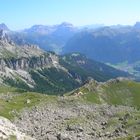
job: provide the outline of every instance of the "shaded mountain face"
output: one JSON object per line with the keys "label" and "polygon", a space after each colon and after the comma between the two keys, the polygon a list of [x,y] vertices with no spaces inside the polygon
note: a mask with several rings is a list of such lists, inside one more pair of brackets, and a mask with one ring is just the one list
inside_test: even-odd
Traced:
{"label": "shaded mountain face", "polygon": [[[89,78],[89,79],[93,77],[94,74],[94,79],[98,81],[107,81],[109,79],[117,77],[120,75],[121,76],[127,76],[125,77],[130,76],[127,73],[117,70],[102,63],[89,59],[85,56],[77,53],[71,53],[73,54],[65,55],[60,59],[60,64],[64,66],[66,68],[72,73],[76,73],[74,72],[77,71],[83,75],[82,80],[82,81],[86,81],[88,76]],[[75,78],[77,79],[78,77],[79,76],[74,74]]]}
{"label": "shaded mountain face", "polygon": [[139,56],[140,48],[140,32],[139,23],[136,23],[133,27],[131,26],[119,26],[105,27],[92,31],[93,30],[87,31],[85,31],[78,33],[71,38],[67,43],[63,49],[63,53],[78,52],[84,54],[90,58],[103,62],[108,63],[118,63],[122,62],[127,61],[130,63],[132,63],[140,60],[140,54]]}
{"label": "shaded mountain face", "polygon": [[0,83],[3,84],[9,85],[27,90],[36,91],[44,93],[53,94],[61,94],[74,89],[84,84],[89,78],[93,78],[99,81],[105,81],[111,78],[114,78],[120,76],[128,76],[128,74],[124,72],[120,71],[101,63],[88,59],[84,56],[79,54],[72,54],[64,56],[59,56],[54,53],[41,50],[38,46],[32,45],[27,45],[19,46],[12,42],[12,41],[7,35],[2,32],[0,39]]}
{"label": "shaded mountain face", "polygon": [[135,28],[140,29],[140,22],[136,22],[136,24],[134,26]]}

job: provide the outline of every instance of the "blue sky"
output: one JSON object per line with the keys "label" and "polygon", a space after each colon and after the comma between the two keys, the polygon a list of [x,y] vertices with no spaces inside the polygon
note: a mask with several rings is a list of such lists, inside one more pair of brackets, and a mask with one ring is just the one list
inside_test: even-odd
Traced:
{"label": "blue sky", "polygon": [[9,26],[9,28],[14,29],[14,30],[26,28],[31,26],[35,24],[46,24],[44,25],[58,24],[64,21],[66,21],[78,26],[81,25],[86,25],[99,23],[108,25],[117,24],[133,24],[137,21],[140,21],[140,0],[0,0],[0,20],[1,24],[3,22]]}

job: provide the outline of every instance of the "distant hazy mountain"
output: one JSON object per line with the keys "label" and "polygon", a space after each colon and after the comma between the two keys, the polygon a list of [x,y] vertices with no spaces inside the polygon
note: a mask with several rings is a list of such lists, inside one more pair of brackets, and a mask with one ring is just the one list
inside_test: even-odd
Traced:
{"label": "distant hazy mountain", "polygon": [[[140,22],[137,22],[134,26],[112,25],[114,26],[103,27],[97,28],[98,24],[96,27],[90,26],[86,26],[89,28],[82,28],[76,27],[69,23],[64,22],[64,23],[57,25],[50,26],[42,25],[35,25],[28,29],[16,32],[11,32],[5,24],[0,24],[0,29],[3,29],[4,31],[8,31],[10,37],[15,43],[19,45],[30,44],[34,44],[45,50],[56,51],[54,52],[60,53],[64,53],[62,54],[73,52],[79,52],[86,55],[88,57],[96,60],[99,61],[107,63],[120,63],[126,61],[128,61],[128,63],[132,63],[140,60],[140,54],[139,56],[140,48]],[[125,51],[125,56],[124,54]]]}
{"label": "distant hazy mountain", "polygon": [[115,63],[119,63],[125,61],[129,61],[127,62],[132,63],[140,60],[140,29],[139,27],[140,23],[137,22],[134,26],[117,26],[105,27],[95,30],[93,30],[83,31],[74,35],[67,43],[63,49],[63,53],[78,52],[82,53],[89,57],[90,58],[103,62]]}
{"label": "distant hazy mountain", "polygon": [[65,34],[67,31],[72,31],[76,28],[71,24],[66,22],[61,23],[63,24],[49,26],[43,25],[35,25],[28,29],[26,29],[23,31],[30,33],[35,33],[48,35],[54,33],[61,31],[62,33],[62,30]]}
{"label": "distant hazy mountain", "polygon": [[30,44],[34,44],[39,45],[42,49],[51,51],[55,51],[57,53],[61,53],[62,51],[62,49],[70,38],[76,34],[76,33],[81,31],[82,30],[87,30],[99,28],[103,26],[102,24],[98,24],[88,25],[80,27],[76,27],[71,24],[72,23],[63,22],[63,23],[55,25],[34,25],[30,28],[19,31],[14,32],[10,32],[10,31],[6,25],[2,23],[0,29],[2,29],[6,31],[9,31],[9,34],[12,39],[15,43],[19,45]]}
{"label": "distant hazy mountain", "polygon": [[92,25],[88,25],[80,26],[80,29],[95,29],[100,28],[106,26],[103,24],[90,24]]}
{"label": "distant hazy mountain", "polygon": [[140,29],[140,22],[136,22],[136,25],[135,23],[134,28],[139,29]]}
{"label": "distant hazy mountain", "polygon": [[54,51],[58,53],[61,52],[62,48],[66,43],[69,39],[70,38],[79,30],[71,24],[65,22],[59,25],[48,26],[44,25],[35,25],[30,28],[19,32],[15,32],[11,34],[11,37],[17,44],[22,45],[26,43],[30,44],[34,44],[39,45],[42,49],[47,50],[49,50]]}

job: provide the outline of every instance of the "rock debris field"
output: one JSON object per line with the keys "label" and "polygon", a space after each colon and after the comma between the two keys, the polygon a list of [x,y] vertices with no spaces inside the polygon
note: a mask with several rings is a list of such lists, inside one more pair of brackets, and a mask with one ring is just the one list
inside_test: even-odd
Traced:
{"label": "rock debris field", "polygon": [[38,140],[109,140],[113,140],[123,138],[129,138],[130,135],[134,140],[138,140],[140,139],[138,135],[134,135],[136,131],[140,130],[140,114],[138,110],[134,107],[120,106],[119,105],[115,106],[104,104],[100,105],[94,104],[84,103],[70,99],[64,99],[64,97],[60,97],[57,102],[54,103],[44,104],[40,106],[35,106],[31,109],[26,109],[21,113],[19,117],[12,122],[16,125],[20,132],[24,133]]}

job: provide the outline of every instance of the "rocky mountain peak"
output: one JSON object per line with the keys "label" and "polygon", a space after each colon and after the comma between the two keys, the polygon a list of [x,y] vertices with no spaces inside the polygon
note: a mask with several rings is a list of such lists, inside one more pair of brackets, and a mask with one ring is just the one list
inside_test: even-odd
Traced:
{"label": "rocky mountain peak", "polygon": [[4,30],[0,30],[0,39],[2,40],[6,38],[7,36]]}
{"label": "rocky mountain peak", "polygon": [[0,30],[0,41],[2,41],[6,43],[9,42],[7,43],[13,44],[12,40],[10,38],[5,30]]}
{"label": "rocky mountain peak", "polygon": [[30,30],[35,31],[39,31],[37,32],[41,31],[40,32],[44,30],[47,30],[48,28],[48,26],[42,25],[33,25]]}
{"label": "rocky mountain peak", "polygon": [[73,24],[66,22],[61,23],[59,26],[62,27],[66,27],[73,28]]}
{"label": "rocky mountain peak", "polygon": [[9,30],[9,28],[3,23],[1,23],[0,26],[0,30],[10,31]]}

